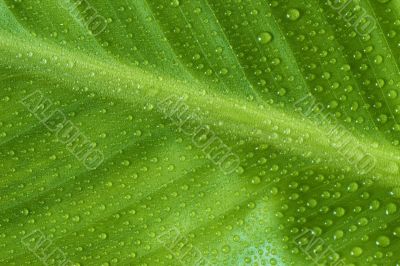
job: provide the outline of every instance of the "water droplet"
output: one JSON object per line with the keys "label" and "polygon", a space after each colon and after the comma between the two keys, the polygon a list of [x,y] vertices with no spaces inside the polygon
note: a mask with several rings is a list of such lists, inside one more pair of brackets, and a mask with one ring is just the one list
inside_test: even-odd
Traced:
{"label": "water droplet", "polygon": [[334,210],[334,215],[338,217],[342,217],[345,213],[345,209],[341,207],[339,207]]}
{"label": "water droplet", "polygon": [[300,17],[300,11],[297,9],[289,9],[287,13],[287,18],[293,21],[298,20]]}
{"label": "water droplet", "polygon": [[178,0],[172,0],[170,3],[171,6],[175,7],[179,7],[180,3],[180,1]]}
{"label": "water droplet", "polygon": [[260,177],[256,176],[252,178],[251,183],[254,184],[259,184],[261,181]]}
{"label": "water droplet", "polygon": [[350,254],[355,257],[356,257],[360,256],[363,252],[362,248],[358,247],[354,247],[351,251],[351,252]]}
{"label": "water droplet", "polygon": [[271,42],[272,38],[272,34],[268,32],[263,32],[258,35],[258,41],[263,44],[267,44],[267,43]]}
{"label": "water droplet", "polygon": [[394,214],[397,210],[397,205],[393,203],[388,203],[390,204],[387,204],[385,212],[388,216],[389,215]]}
{"label": "water droplet", "polygon": [[107,238],[107,234],[105,233],[101,233],[100,235],[99,233],[99,238],[102,239],[106,239]]}
{"label": "water droplet", "polygon": [[379,236],[376,241],[376,245],[377,245],[381,247],[386,247],[390,245],[390,239],[386,236]]}

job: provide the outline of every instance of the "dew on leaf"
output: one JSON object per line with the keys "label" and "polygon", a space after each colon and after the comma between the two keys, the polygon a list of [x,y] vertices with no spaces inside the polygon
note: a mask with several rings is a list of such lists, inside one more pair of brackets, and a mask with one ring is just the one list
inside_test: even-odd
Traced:
{"label": "dew on leaf", "polygon": [[294,9],[289,9],[287,13],[287,18],[290,20],[294,21],[299,19],[300,17],[300,11],[297,9],[292,8]]}
{"label": "dew on leaf", "polygon": [[258,41],[262,44],[269,44],[267,43],[271,42],[272,38],[273,38],[271,33],[267,32],[263,32],[259,34],[257,40],[258,38]]}
{"label": "dew on leaf", "polygon": [[390,244],[390,238],[386,236],[382,235],[383,236],[379,236],[376,240],[376,245],[382,247],[388,247]]}

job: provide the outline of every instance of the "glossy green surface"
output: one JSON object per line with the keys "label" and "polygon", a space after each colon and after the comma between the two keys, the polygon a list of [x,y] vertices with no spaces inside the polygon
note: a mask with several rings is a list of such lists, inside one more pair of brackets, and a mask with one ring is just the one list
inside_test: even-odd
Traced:
{"label": "glossy green surface", "polygon": [[[50,254],[56,249],[72,265],[249,265],[400,265],[400,174],[399,169],[400,149],[400,2],[392,0],[345,1],[287,0],[74,0],[0,0],[0,265],[60,265]],[[55,111],[98,151],[98,157],[85,160],[63,141],[56,123],[51,125],[41,120],[44,100]],[[48,249],[27,243],[38,243],[38,235],[52,242]],[[230,164],[223,160],[229,154],[233,160]]]}

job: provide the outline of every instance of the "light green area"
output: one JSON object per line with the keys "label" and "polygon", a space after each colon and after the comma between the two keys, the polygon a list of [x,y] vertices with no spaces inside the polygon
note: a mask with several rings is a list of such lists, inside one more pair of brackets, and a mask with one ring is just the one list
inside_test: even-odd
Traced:
{"label": "light green area", "polygon": [[[66,1],[34,0],[26,1],[0,0],[0,265],[42,265],[37,253],[30,251],[20,240],[38,229],[76,265],[193,265],[200,257],[215,265],[312,265],[305,249],[313,237],[305,234],[312,229],[321,245],[318,254],[329,248],[348,265],[400,265],[400,189],[399,185],[400,83],[400,35],[399,2],[392,0],[352,1],[348,7],[357,9],[355,16],[364,12],[377,23],[370,35],[361,35],[325,1],[191,0],[86,0],[73,10],[75,0]],[[20,101],[35,91],[39,91],[104,153],[105,161],[95,170],[88,170]],[[225,174],[200,147],[157,107],[172,95],[183,97],[190,113],[199,117],[191,127],[206,126],[240,159],[240,167],[230,174]],[[370,156],[375,163],[372,169],[363,174],[349,154],[355,150]],[[304,115],[309,106],[296,109],[296,102],[311,94],[323,110]],[[176,229],[183,240],[180,253],[172,241],[159,242],[159,236]],[[98,34],[90,34],[91,20],[97,15],[107,21],[107,28]],[[342,139],[330,133],[335,126],[344,136],[348,150],[332,146],[333,139]],[[320,114],[331,114],[331,120],[322,119]]]}

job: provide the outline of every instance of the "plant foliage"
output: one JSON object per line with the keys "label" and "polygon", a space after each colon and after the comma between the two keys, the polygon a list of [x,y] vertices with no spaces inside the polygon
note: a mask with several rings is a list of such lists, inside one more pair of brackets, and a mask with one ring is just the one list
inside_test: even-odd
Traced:
{"label": "plant foliage", "polygon": [[177,265],[321,265],[400,265],[400,191],[399,185],[400,83],[400,3],[394,0],[341,1],[303,0],[29,0],[1,0],[0,5],[0,260],[1,265]]}

